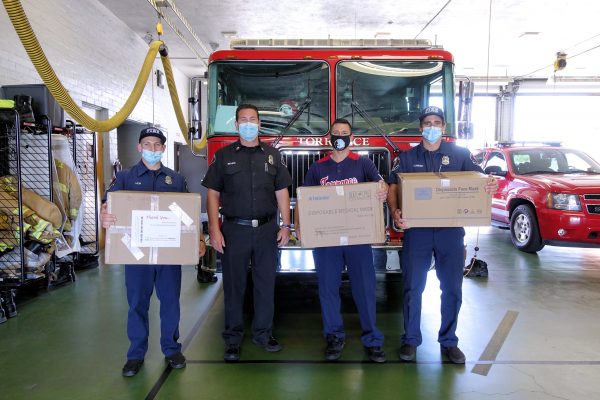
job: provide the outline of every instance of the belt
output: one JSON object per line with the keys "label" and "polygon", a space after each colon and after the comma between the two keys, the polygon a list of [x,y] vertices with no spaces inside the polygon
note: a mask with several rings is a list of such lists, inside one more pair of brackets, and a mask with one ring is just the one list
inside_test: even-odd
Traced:
{"label": "belt", "polygon": [[233,217],[225,217],[225,221],[234,223],[239,225],[250,226],[255,228],[265,224],[273,220],[275,218],[271,216],[272,217],[268,217],[256,219],[245,219]]}

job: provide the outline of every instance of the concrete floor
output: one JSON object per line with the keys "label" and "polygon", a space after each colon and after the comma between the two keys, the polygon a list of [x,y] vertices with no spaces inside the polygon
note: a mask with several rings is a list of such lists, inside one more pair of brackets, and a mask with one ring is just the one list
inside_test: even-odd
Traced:
{"label": "concrete floor", "polygon": [[[345,320],[349,338],[341,360],[336,363],[325,363],[322,356],[324,343],[320,335],[321,324],[314,282],[282,280],[279,284],[275,333],[285,348],[279,354],[267,354],[246,340],[242,349],[242,362],[228,365],[222,361],[223,347],[220,336],[223,320],[221,283],[198,285],[193,268],[184,268],[181,332],[188,364],[184,370],[171,371],[166,366],[158,344],[157,301],[152,302],[150,347],[143,369],[135,378],[122,378],[120,374],[128,344],[125,333],[126,301],[124,293],[124,269],[119,266],[103,266],[94,270],[80,272],[76,283],[48,291],[18,302],[19,315],[0,326],[0,399],[328,399],[600,399],[600,249],[583,249],[547,247],[536,255],[522,253],[513,248],[507,231],[486,227],[480,230],[479,257],[489,264],[490,278],[467,278],[464,283],[464,300],[458,332],[460,346],[468,357],[466,366],[456,366],[443,361],[436,338],[439,321],[439,292],[435,274],[430,274],[424,301],[423,324],[424,343],[418,350],[416,363],[401,363],[396,354],[402,327],[398,283],[382,280],[378,287],[378,324],[385,334],[388,363],[381,365],[369,364],[359,341],[360,329],[347,289],[343,289]],[[467,239],[469,259],[475,244],[476,229],[469,229]]]}

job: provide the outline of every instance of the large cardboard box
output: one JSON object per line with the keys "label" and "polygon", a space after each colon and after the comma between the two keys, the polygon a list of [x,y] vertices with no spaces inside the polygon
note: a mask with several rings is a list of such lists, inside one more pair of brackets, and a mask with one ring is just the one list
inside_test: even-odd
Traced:
{"label": "large cardboard box", "polygon": [[130,191],[117,191],[107,193],[107,212],[116,215],[117,221],[115,225],[107,229],[105,247],[105,263],[110,264],[164,264],[187,265],[197,264],[199,259],[199,252],[201,196],[195,193],[148,192]]}
{"label": "large cardboard box", "polygon": [[379,184],[375,182],[346,185],[332,186],[315,186],[301,187],[297,189],[302,247],[320,247],[363,244],[381,243],[385,242],[385,227],[383,215],[383,203],[375,197]]}
{"label": "large cardboard box", "polygon": [[484,189],[488,179],[486,175],[473,171],[463,171],[461,172],[423,173],[399,173],[399,196],[402,218],[407,221],[408,227],[451,227],[480,226],[491,225],[491,197]]}

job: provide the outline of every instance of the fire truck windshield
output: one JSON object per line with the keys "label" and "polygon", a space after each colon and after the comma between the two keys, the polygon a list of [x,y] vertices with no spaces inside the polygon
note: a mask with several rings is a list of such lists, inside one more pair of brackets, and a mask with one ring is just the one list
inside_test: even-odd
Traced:
{"label": "fire truck windshield", "polygon": [[208,130],[209,135],[229,135],[235,133],[235,109],[239,104],[250,103],[258,106],[261,124],[260,135],[278,135],[293,117],[295,118],[302,106],[310,98],[308,103],[287,132],[291,135],[324,135],[328,130],[329,124],[330,72],[328,64],[322,61],[221,61],[210,64],[209,75]]}
{"label": "fire truck windshield", "polygon": [[[452,107],[445,107],[449,101],[453,102],[452,64],[440,61],[360,61],[340,61],[336,67],[336,117],[347,119],[353,124],[353,134],[377,134],[375,130],[365,119],[360,116],[356,109],[363,111],[374,124],[389,135],[414,135],[419,133],[419,116],[422,109],[429,105],[437,105],[452,113]],[[454,115],[446,115],[447,121],[453,121]]]}

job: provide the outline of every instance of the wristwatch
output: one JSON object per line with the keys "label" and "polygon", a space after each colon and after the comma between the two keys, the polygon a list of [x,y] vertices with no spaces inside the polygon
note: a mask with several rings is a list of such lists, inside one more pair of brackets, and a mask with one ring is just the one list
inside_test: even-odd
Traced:
{"label": "wristwatch", "polygon": [[285,228],[291,231],[292,229],[292,225],[288,224],[283,224],[282,223],[281,228]]}

